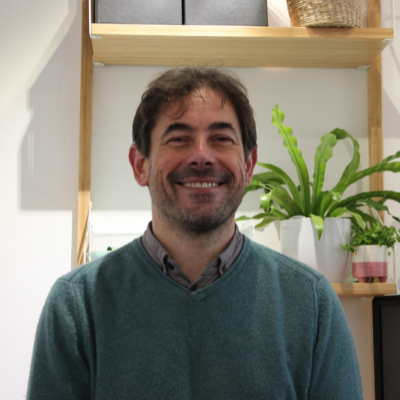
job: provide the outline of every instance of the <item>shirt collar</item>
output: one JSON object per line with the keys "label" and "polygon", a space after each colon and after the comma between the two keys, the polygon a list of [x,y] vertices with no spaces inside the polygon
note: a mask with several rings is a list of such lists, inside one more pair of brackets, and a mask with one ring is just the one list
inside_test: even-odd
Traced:
{"label": "shirt collar", "polygon": [[235,261],[241,250],[243,242],[243,237],[239,230],[236,224],[233,238],[226,249],[217,257],[211,261],[200,277],[196,282],[191,282],[182,271],[180,267],[171,257],[161,243],[157,240],[152,231],[152,223],[150,222],[142,238],[142,243],[145,249],[153,260],[160,268],[163,272],[178,282],[191,289],[195,290],[210,284],[227,271]]}

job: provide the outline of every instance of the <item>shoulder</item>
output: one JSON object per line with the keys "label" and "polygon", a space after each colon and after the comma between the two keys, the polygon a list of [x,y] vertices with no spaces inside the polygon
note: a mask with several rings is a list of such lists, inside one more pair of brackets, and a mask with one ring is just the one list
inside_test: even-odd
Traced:
{"label": "shoulder", "polygon": [[248,247],[249,257],[257,261],[262,268],[265,268],[272,272],[277,272],[284,275],[292,276],[310,281],[317,282],[324,276],[310,267],[294,259],[277,252],[267,247],[263,246],[248,239],[245,240]]}
{"label": "shoulder", "polygon": [[61,314],[65,315],[66,307],[70,309],[69,313],[85,315],[88,307],[103,307],[104,302],[111,301],[110,299],[123,299],[126,295],[132,291],[142,287],[144,283],[150,281],[143,278],[147,270],[151,270],[151,268],[143,268],[143,265],[149,264],[152,261],[142,246],[139,238],[128,244],[112,252],[101,258],[85,264],[58,278],[52,287],[47,299],[45,309],[52,313]]}
{"label": "shoulder", "polygon": [[305,296],[317,304],[322,301],[330,303],[339,303],[337,296],[328,280],[322,274],[308,266],[298,261],[252,241],[246,238],[242,254],[247,263],[257,270],[257,275],[264,285],[270,289],[273,287],[280,292],[284,292],[288,295],[292,296],[301,297]]}
{"label": "shoulder", "polygon": [[142,246],[139,238],[138,238],[124,246],[96,260],[87,263],[71,271],[58,279],[59,282],[65,282],[73,284],[85,283],[90,284],[102,279],[112,280],[114,278],[118,276],[125,275],[130,272],[133,272],[135,266],[142,259],[148,257],[146,252]]}

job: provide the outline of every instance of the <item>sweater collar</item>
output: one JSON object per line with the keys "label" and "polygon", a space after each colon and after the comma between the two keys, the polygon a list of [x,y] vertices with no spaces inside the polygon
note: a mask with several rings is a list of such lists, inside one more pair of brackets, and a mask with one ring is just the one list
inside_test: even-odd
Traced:
{"label": "sweater collar", "polygon": [[197,281],[193,282],[184,274],[176,261],[170,256],[166,250],[153,234],[152,229],[152,223],[150,222],[141,240],[143,246],[149,255],[162,271],[180,284],[193,291],[205,287],[213,282],[225,273],[232,265],[238,256],[242,248],[243,242],[243,237],[239,230],[236,224],[233,238],[227,248],[217,257],[210,262],[207,267]]}

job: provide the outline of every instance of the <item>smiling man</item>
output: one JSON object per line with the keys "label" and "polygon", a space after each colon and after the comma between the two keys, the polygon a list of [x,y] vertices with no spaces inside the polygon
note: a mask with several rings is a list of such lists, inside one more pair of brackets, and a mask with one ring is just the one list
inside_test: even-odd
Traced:
{"label": "smiling man", "polygon": [[[173,93],[168,96],[168,103],[159,105],[163,108],[151,133],[144,132],[139,128],[147,123],[142,120],[147,98],[159,95],[161,100],[164,93],[152,93],[158,89],[151,88],[143,97],[142,102],[134,121],[134,141],[129,156],[136,180],[141,186],[148,186],[151,194],[153,221],[143,239],[144,245],[154,260],[163,263],[156,255],[163,251],[155,239],[156,237],[174,261],[166,264],[173,267],[174,275],[178,274],[181,282],[186,282],[186,286],[192,289],[202,287],[220,275],[216,272],[217,262],[206,271],[207,265],[227,248],[235,233],[235,212],[240,204],[246,186],[250,183],[257,156],[255,126],[254,122],[244,128],[248,133],[246,150],[244,149],[240,125],[234,106],[225,93],[214,90],[197,82],[196,86],[182,98],[178,98],[178,93]],[[183,85],[183,80],[193,79],[192,74],[197,70],[186,70],[186,76],[178,78],[175,74],[183,74],[183,70],[171,70],[154,83],[153,88],[162,80],[177,80],[178,85]],[[247,112],[252,115],[251,107],[241,91],[242,97],[234,97],[238,107],[247,108]],[[216,83],[224,77],[226,86],[233,85],[228,76],[215,74]],[[241,239],[238,232],[235,242],[232,247],[241,245]],[[154,119],[154,112],[150,112],[151,118]],[[151,150],[146,153],[145,145]]]}
{"label": "smiling man", "polygon": [[241,235],[235,223],[235,213],[251,180],[257,159],[255,122],[245,88],[232,73],[218,69],[182,67],[167,71],[151,83],[142,98],[133,122],[133,143],[128,154],[136,182],[150,190],[152,205],[152,221],[142,237],[98,260],[85,265],[60,278],[49,295],[38,326],[28,392],[28,400],[57,399],[85,400],[134,399],[226,400],[245,399],[362,400],[359,370],[352,337],[343,310],[330,284],[317,272],[293,260],[254,243]]}

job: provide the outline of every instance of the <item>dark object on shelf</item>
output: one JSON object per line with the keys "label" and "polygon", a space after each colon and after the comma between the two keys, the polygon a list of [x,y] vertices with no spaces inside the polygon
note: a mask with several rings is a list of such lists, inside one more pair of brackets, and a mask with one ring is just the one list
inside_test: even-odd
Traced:
{"label": "dark object on shelf", "polygon": [[130,24],[157,24],[178,25],[182,25],[182,0],[95,0],[95,9],[94,22],[99,23]]}
{"label": "dark object on shelf", "polygon": [[373,301],[373,331],[374,353],[375,385],[375,400],[396,400],[400,399],[400,386],[399,382],[400,370],[400,307],[400,296],[375,297]]}
{"label": "dark object on shelf", "polygon": [[184,0],[184,24],[189,25],[225,25],[248,26],[268,26],[268,17],[267,0],[221,0],[217,1],[213,0]]}

